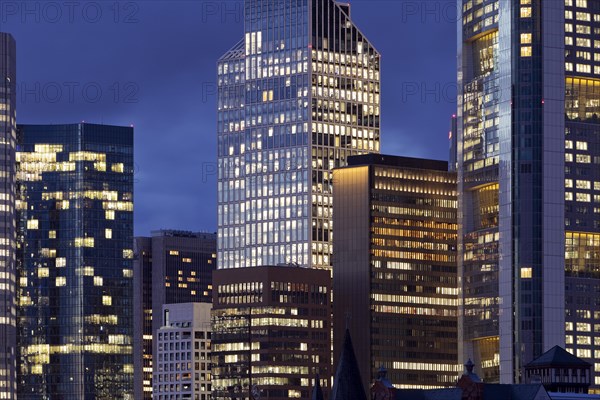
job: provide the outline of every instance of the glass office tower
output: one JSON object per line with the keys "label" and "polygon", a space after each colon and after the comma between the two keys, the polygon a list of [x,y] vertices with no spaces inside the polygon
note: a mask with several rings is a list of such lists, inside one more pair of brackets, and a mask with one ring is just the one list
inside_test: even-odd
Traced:
{"label": "glass office tower", "polygon": [[523,0],[483,1],[463,0],[461,18],[458,25],[458,64],[459,96],[458,112],[459,214],[459,268],[463,302],[460,329],[463,357],[473,357],[486,381],[521,382],[522,367],[556,344],[564,345],[564,286],[564,135],[565,131],[564,2],[557,1]]}
{"label": "glass office tower", "polygon": [[73,399],[133,399],[133,266],[133,128],[86,124],[68,125],[19,125],[17,136],[17,170],[18,198],[16,204],[18,216],[18,313],[19,399],[45,399],[50,398]]}
{"label": "glass office tower", "polygon": [[[459,130],[459,209],[462,216],[459,239],[459,271],[461,275],[463,303],[461,331],[464,357],[475,357],[486,380],[521,381],[522,366],[555,344],[565,345],[569,351],[596,364],[594,374],[600,372],[600,301],[596,300],[600,292],[600,143],[598,139],[600,107],[600,41],[595,39],[600,32],[600,0],[541,1],[537,0],[485,1],[463,0],[461,18],[458,29]],[[595,376],[591,390],[599,390],[600,377]]]}
{"label": "glass office tower", "polygon": [[14,206],[15,198],[15,153],[16,119],[16,44],[11,35],[0,32],[0,399],[14,399],[16,391],[16,318],[15,299],[16,283],[15,260],[15,210]]}
{"label": "glass office tower", "polygon": [[245,0],[244,37],[218,61],[218,257],[220,269],[272,265],[284,263],[327,268],[332,265],[332,168],[345,165],[347,156],[369,152],[379,152],[380,80],[380,55],[350,19],[350,7],[330,0]]}
{"label": "glass office tower", "polygon": [[600,393],[600,167],[600,35],[600,0],[565,0],[564,26],[565,32],[565,168],[565,228],[566,246],[565,250],[566,338],[566,349],[594,365],[590,392]]}

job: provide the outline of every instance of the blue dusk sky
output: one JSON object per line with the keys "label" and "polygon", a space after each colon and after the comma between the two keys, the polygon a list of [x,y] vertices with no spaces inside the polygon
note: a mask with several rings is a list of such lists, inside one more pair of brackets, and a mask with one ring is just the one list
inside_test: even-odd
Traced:
{"label": "blue dusk sky", "polygon": [[[18,124],[51,124],[85,122],[135,126],[135,235],[148,235],[153,230],[167,228],[200,231],[216,231],[216,98],[215,94],[216,60],[243,36],[243,1],[156,1],[7,1],[0,2],[0,31],[12,33],[17,42]],[[450,118],[456,108],[456,0],[352,0],[352,19],[382,54],[382,153],[447,160]]]}

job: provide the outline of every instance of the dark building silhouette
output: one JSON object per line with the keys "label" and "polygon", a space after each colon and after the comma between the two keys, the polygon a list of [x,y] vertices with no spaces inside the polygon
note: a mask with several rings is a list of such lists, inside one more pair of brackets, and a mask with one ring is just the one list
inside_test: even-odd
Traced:
{"label": "dark building silhouette", "polygon": [[136,361],[143,368],[136,368],[135,381],[136,399],[150,399],[152,394],[152,377],[154,342],[156,332],[162,325],[162,320],[153,318],[154,314],[160,316],[164,304],[187,303],[210,303],[212,299],[212,273],[216,268],[216,234],[210,233],[169,230],[152,231],[152,237],[136,237],[134,242],[135,256],[134,264],[135,284],[135,312],[136,330],[134,346]]}
{"label": "dark building silhouette", "polygon": [[[448,162],[441,161],[375,154],[348,157],[349,166],[334,170],[334,222],[336,233],[334,237],[335,254],[333,280],[334,302],[334,350],[342,347],[345,327],[349,328],[355,341],[355,351],[365,388],[382,365],[389,371],[387,378],[396,385],[404,387],[435,388],[453,386],[458,373],[457,334],[458,293],[456,275],[457,200],[456,195],[456,174],[448,171]],[[339,363],[334,352],[334,368]]]}
{"label": "dark building silhouette", "polygon": [[349,330],[345,330],[344,339],[335,374],[334,379],[333,387],[331,395],[331,400],[367,400],[365,389],[362,383],[363,380],[361,376],[351,339]]}

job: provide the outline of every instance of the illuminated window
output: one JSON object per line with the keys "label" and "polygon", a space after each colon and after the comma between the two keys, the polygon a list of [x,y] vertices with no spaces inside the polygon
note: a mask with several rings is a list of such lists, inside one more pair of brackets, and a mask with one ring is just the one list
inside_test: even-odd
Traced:
{"label": "illuminated window", "polygon": [[27,221],[27,229],[34,230],[38,229],[39,225],[39,221],[36,219],[32,219]]}
{"label": "illuminated window", "polygon": [[108,239],[112,239],[112,229],[107,228],[106,230],[105,228],[105,238]]}
{"label": "illuminated window", "polygon": [[521,278],[523,278],[527,279],[532,278],[532,268],[530,267],[522,267],[521,270]]}
{"label": "illuminated window", "polygon": [[56,277],[56,285],[57,287],[66,286],[66,277]]}
{"label": "illuminated window", "polygon": [[105,213],[105,218],[108,220],[114,220],[115,218],[115,211],[113,210],[106,210]]}
{"label": "illuminated window", "polygon": [[521,7],[520,12],[520,17],[523,18],[530,18],[532,14],[532,8],[530,7]]}
{"label": "illuminated window", "polygon": [[94,286],[103,286],[103,278],[98,276],[94,276],[93,280]]}
{"label": "illuminated window", "polygon": [[122,163],[116,163],[111,165],[111,170],[112,172],[123,173],[124,171],[124,164]]}
{"label": "illuminated window", "polygon": [[58,257],[60,258],[56,258],[56,264],[55,264],[57,268],[65,267],[66,265],[66,258],[62,257]]}
{"label": "illuminated window", "polygon": [[532,34],[530,33],[521,33],[520,37],[521,41],[521,44],[531,44],[532,42]]}
{"label": "illuminated window", "polygon": [[56,237],[56,231],[54,230],[50,230],[48,234],[48,237],[51,239],[55,239]]}
{"label": "illuminated window", "polygon": [[170,250],[169,253],[171,256],[178,256],[179,254],[179,252],[175,250]]}
{"label": "illuminated window", "polygon": [[133,254],[134,254],[132,249],[123,249],[123,258],[128,259],[133,259]]}
{"label": "illuminated window", "polygon": [[112,304],[112,297],[108,295],[103,295],[102,298],[102,304],[107,306],[111,306]]}
{"label": "illuminated window", "polygon": [[532,47],[530,46],[522,46],[521,49],[521,57],[531,57],[532,53]]}

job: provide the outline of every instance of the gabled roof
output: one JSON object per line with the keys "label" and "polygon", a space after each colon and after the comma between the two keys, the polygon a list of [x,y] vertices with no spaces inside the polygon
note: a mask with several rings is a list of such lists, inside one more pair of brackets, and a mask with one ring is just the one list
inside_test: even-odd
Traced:
{"label": "gabled roof", "polygon": [[331,400],[367,400],[365,390],[362,384],[362,378],[361,378],[349,331],[350,330],[346,329],[343,346],[337,369],[335,374]]}
{"label": "gabled roof", "polygon": [[566,366],[583,367],[591,367],[591,364],[575,356],[559,346],[555,346],[545,353],[525,366],[526,368],[533,367],[562,367]]}

